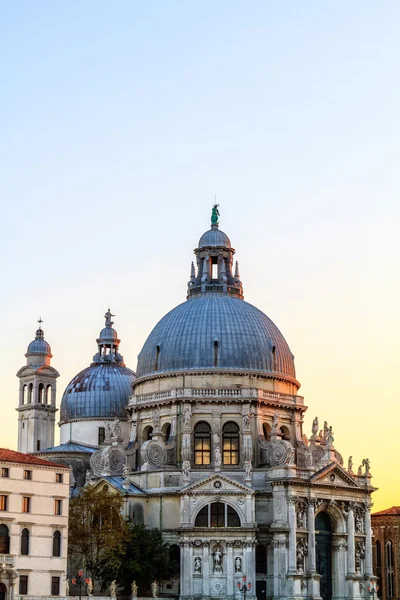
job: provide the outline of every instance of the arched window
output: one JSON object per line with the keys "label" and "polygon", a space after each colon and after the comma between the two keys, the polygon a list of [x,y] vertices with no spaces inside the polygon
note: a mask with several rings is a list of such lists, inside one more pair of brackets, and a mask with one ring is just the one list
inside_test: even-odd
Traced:
{"label": "arched window", "polygon": [[389,540],[386,545],[386,561],[387,583],[387,598],[394,598],[394,569],[393,550],[393,546],[391,540]]}
{"label": "arched window", "polygon": [[144,428],[142,432],[142,441],[148,441],[152,439],[153,428],[150,426],[148,426]]}
{"label": "arched window", "polygon": [[45,399],[45,403],[49,405],[51,404],[51,395],[52,389],[50,384],[49,383],[46,387]]}
{"label": "arched window", "polygon": [[29,555],[29,541],[30,533],[28,529],[24,528],[21,533],[21,550],[20,554],[25,556]]}
{"label": "arched window", "polygon": [[170,436],[171,430],[171,424],[169,423],[165,423],[162,428],[163,440],[164,442],[168,442]]}
{"label": "arched window", "polygon": [[239,464],[239,428],[237,424],[233,422],[229,422],[224,425],[223,430],[223,465],[235,465]]}
{"label": "arched window", "polygon": [[27,386],[28,385],[24,384],[22,390],[22,405],[24,405],[26,403],[27,399]]}
{"label": "arched window", "polygon": [[283,426],[281,427],[282,439],[285,440],[290,441],[290,432],[288,428],[289,427]]}
{"label": "arched window", "polygon": [[239,516],[233,507],[225,503],[220,502],[216,502],[207,505],[200,510],[195,521],[195,527],[240,527],[241,525]]}
{"label": "arched window", "polygon": [[263,434],[266,441],[270,441],[271,437],[271,426],[267,423],[263,423]]}
{"label": "arched window", "polygon": [[381,544],[379,540],[377,540],[375,545],[376,551],[376,568],[375,570],[377,578],[377,582],[379,586],[379,589],[377,594],[381,599],[382,595],[382,586],[381,582],[382,570],[382,561]]}
{"label": "arched window", "polygon": [[174,575],[179,575],[180,571],[180,548],[178,545],[174,544],[170,546],[169,550],[169,554],[170,562],[172,569]]}
{"label": "arched window", "polygon": [[28,386],[28,391],[27,402],[28,404],[32,403],[33,389],[33,385],[31,382]]}
{"label": "arched window", "polygon": [[266,548],[264,545],[260,544],[256,546],[256,573],[259,574],[266,574],[267,572],[267,555]]}
{"label": "arched window", "polygon": [[44,398],[44,384],[42,383],[40,383],[38,389],[38,402],[39,404],[43,404]]}
{"label": "arched window", "polygon": [[61,555],[61,535],[60,531],[56,530],[53,534],[53,544],[52,553],[53,557],[60,557]]}
{"label": "arched window", "polygon": [[10,552],[10,543],[9,530],[7,526],[1,523],[0,528],[0,554],[9,554]]}
{"label": "arched window", "polygon": [[195,465],[209,465],[211,462],[211,429],[209,424],[205,422],[201,422],[196,424],[194,434],[194,443]]}

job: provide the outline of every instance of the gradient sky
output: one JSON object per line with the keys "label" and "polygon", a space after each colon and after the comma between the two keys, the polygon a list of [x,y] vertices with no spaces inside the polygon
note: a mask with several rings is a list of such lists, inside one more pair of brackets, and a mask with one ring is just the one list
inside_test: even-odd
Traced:
{"label": "gradient sky", "polygon": [[297,373],[308,408],[304,431],[310,436],[312,419],[317,415],[333,427],[336,448],[357,466],[368,456],[376,487],[374,511],[400,503],[400,481],[395,460],[399,452],[399,264],[400,48],[399,44],[400,6],[398,2],[341,1],[325,2],[207,1],[18,1],[4,0],[0,7],[0,98],[1,300],[3,352],[0,368],[2,387],[2,446],[15,448],[18,392],[17,370],[24,364],[27,344],[33,339],[39,315],[54,356],[52,363],[59,371],[58,402],[68,381],[91,362],[106,308],[111,305],[127,365],[134,369],[138,353],[152,327],[166,312],[184,300],[193,248],[208,225],[215,194],[220,205],[220,226],[229,235],[237,252],[246,299],[268,314],[284,334],[296,358]]}

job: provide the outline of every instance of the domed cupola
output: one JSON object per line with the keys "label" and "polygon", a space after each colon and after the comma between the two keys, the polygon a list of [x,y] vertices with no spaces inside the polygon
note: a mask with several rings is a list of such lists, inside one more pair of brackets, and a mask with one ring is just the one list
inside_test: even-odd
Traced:
{"label": "domed cupola", "polygon": [[74,377],[65,390],[61,401],[60,414],[60,425],[72,420],[114,418],[126,419],[125,407],[132,392],[132,384],[135,378],[135,373],[125,366],[123,356],[118,352],[120,340],[116,331],[113,327],[112,315],[109,308],[105,316],[106,322],[97,339],[98,351],[94,356],[92,364]]}
{"label": "domed cupola", "polygon": [[27,359],[27,364],[32,366],[37,365],[50,365],[50,360],[52,357],[50,344],[44,339],[44,332],[41,326],[43,321],[40,317],[39,321],[39,327],[36,332],[35,338],[28,346],[27,351],[25,355]]}
{"label": "domed cupola", "polygon": [[145,380],[190,372],[194,375],[211,373],[228,374],[241,376],[251,374],[272,379],[284,381],[298,390],[299,385],[295,373],[294,358],[284,337],[272,321],[259,309],[243,300],[243,290],[237,262],[233,273],[232,267],[234,251],[228,236],[218,229],[219,206],[215,204],[212,211],[211,229],[201,236],[198,247],[194,251],[198,268],[192,263],[190,280],[188,286],[187,301],[175,308],[162,318],[150,334],[139,355],[135,388]]}
{"label": "domed cupola", "polygon": [[235,297],[243,298],[243,293],[242,284],[239,278],[239,271],[238,264],[236,261],[235,272],[232,272],[233,258],[235,251],[232,247],[229,237],[219,229],[219,213],[218,206],[220,205],[215,204],[212,209],[211,224],[211,229],[204,233],[199,240],[198,248],[194,252],[196,256],[197,268],[197,274],[193,261],[192,263],[190,280],[188,284],[188,298],[209,292],[225,293]]}

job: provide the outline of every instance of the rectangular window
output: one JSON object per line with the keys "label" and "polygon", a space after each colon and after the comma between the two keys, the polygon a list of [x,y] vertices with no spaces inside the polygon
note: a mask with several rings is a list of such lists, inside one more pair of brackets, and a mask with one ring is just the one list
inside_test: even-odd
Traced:
{"label": "rectangular window", "polygon": [[31,502],[31,498],[29,497],[23,497],[22,500],[22,512],[25,513],[30,513]]}
{"label": "rectangular window", "polygon": [[99,427],[98,430],[98,444],[99,446],[103,444],[105,439],[105,428],[103,427]]}
{"label": "rectangular window", "polygon": [[56,576],[52,576],[51,583],[51,595],[56,595],[57,597],[60,593],[60,577]]}
{"label": "rectangular window", "polygon": [[9,468],[2,468],[1,471],[1,476],[5,478],[8,478],[9,476]]}
{"label": "rectangular window", "polygon": [[55,515],[61,515],[62,513],[62,500],[58,499],[55,499]]}
{"label": "rectangular window", "polygon": [[41,441],[39,440],[37,440],[37,445],[36,443],[37,447],[37,451],[40,451],[41,449]]}
{"label": "rectangular window", "polygon": [[56,473],[56,483],[63,483],[63,474],[61,473]]}
{"label": "rectangular window", "polygon": [[225,527],[225,503],[211,503],[211,527]]}
{"label": "rectangular window", "polygon": [[26,575],[20,575],[19,580],[19,594],[23,595],[27,595],[28,593],[28,576]]}
{"label": "rectangular window", "polygon": [[32,471],[30,470],[24,470],[24,479],[27,480],[31,480],[32,478]]}
{"label": "rectangular window", "polygon": [[8,509],[8,496],[6,495],[0,495],[0,511],[7,511]]}

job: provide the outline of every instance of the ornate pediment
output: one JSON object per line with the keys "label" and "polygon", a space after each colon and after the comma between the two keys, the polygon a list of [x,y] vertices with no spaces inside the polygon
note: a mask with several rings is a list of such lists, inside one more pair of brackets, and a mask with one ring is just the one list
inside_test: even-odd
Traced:
{"label": "ornate pediment", "polygon": [[220,473],[215,473],[202,480],[193,484],[187,486],[180,491],[181,494],[190,494],[188,495],[196,494],[207,495],[216,494],[220,495],[229,494],[254,494],[254,492],[251,488],[232,479]]}
{"label": "ornate pediment", "polygon": [[40,374],[40,375],[45,376],[47,375],[51,377],[59,377],[58,371],[50,365],[40,366],[24,365],[17,373],[17,377],[21,378],[24,377],[32,376]]}
{"label": "ornate pediment", "polygon": [[323,468],[317,472],[310,478],[310,482],[312,483],[335,486],[360,489],[360,487],[348,473],[340,466],[336,463],[331,463],[331,464]]}

